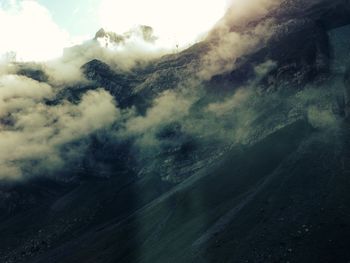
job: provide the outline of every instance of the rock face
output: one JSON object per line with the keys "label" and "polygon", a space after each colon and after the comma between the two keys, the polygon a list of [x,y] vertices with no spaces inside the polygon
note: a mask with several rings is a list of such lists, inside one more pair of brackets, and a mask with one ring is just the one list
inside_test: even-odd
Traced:
{"label": "rock face", "polygon": [[[210,38],[179,53],[168,55],[145,64],[137,65],[127,72],[95,59],[82,66],[81,70],[90,83],[64,89],[50,104],[68,101],[77,105],[86,91],[104,88],[115,98],[121,112],[126,112],[121,118],[136,115],[132,122],[115,123],[111,135],[105,131],[91,135],[79,162],[57,174],[54,178],[45,176],[18,183],[0,182],[0,262],[52,263],[89,262],[97,263],[122,262],[129,263],[204,262],[348,262],[350,258],[348,247],[350,240],[350,179],[349,124],[332,112],[333,102],[347,90],[343,110],[349,118],[349,101],[350,73],[333,72],[334,45],[329,37],[329,30],[350,23],[350,2],[342,0],[293,1],[288,0],[278,9],[274,9],[244,27],[233,27],[229,30],[245,34],[264,20],[273,18],[275,22],[273,34],[259,45],[230,62],[227,70],[203,79],[200,72],[209,65],[208,55],[218,47],[219,40]],[[44,71],[26,70],[18,73],[40,81],[46,81]],[[95,38],[107,38],[122,42],[121,36],[100,29]],[[148,133],[139,135],[137,128],[138,120],[146,124]],[[157,104],[173,110],[168,116],[158,109]],[[152,29],[146,27],[142,29],[145,38],[151,37]],[[154,116],[162,118],[156,130],[153,124]],[[187,103],[192,103],[183,118],[180,106],[186,109]],[[173,108],[174,98],[182,103]],[[227,58],[223,57],[217,64],[227,63]],[[238,47],[230,45],[226,54]],[[120,130],[124,131],[121,138],[115,139]],[[254,87],[254,94],[247,92],[248,87]],[[145,144],[151,147],[138,147]]]}
{"label": "rock face", "polygon": [[153,28],[148,26],[142,25],[141,25],[129,31],[122,34],[117,34],[114,32],[105,31],[102,27],[95,35],[94,40],[98,41],[101,40],[104,45],[108,47],[110,45],[116,45],[116,46],[125,44],[132,36],[136,37],[144,41],[149,43],[153,43],[157,39],[154,35]]}
{"label": "rock face", "polygon": [[102,27],[95,35],[94,41],[95,40],[97,41],[101,40],[103,45],[104,44],[107,48],[109,44],[115,45],[120,45],[125,44],[125,38],[123,35],[119,35],[113,32],[106,32]]}
{"label": "rock face", "polygon": [[112,70],[107,64],[102,62],[98,60],[93,60],[88,63],[82,66],[82,70],[85,75],[87,79],[92,81],[98,86],[103,87],[113,95],[121,106],[130,106],[131,104],[130,98],[132,97],[133,87],[138,84],[142,80],[136,78],[133,74],[122,73],[118,73]]}

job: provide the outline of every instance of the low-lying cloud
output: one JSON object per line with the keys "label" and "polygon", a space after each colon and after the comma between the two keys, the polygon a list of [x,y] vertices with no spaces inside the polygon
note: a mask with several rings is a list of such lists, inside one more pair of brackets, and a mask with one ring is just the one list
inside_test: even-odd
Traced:
{"label": "low-lying cloud", "polygon": [[[175,166],[177,152],[185,156],[191,148],[194,156],[184,158],[188,162],[199,159],[199,153],[216,155],[214,148],[221,150],[229,145],[254,143],[269,134],[299,119],[306,119],[316,129],[325,129],[337,126],[338,118],[333,110],[335,97],[339,95],[339,83],[331,79],[322,85],[310,82],[303,90],[297,91],[270,89],[267,83],[261,88],[261,81],[280,65],[270,59],[255,66],[253,76],[244,85],[231,87],[231,91],[221,95],[220,86],[216,87],[218,95],[207,92],[204,83],[215,75],[233,71],[243,57],[259,50],[274,33],[275,23],[274,19],[263,19],[277,4],[274,0],[253,1],[237,1],[224,19],[220,21],[209,37],[209,50],[200,59],[200,66],[195,70],[186,72],[184,79],[176,86],[169,87],[166,91],[160,90],[151,100],[142,114],[132,105],[127,108],[120,109],[112,95],[102,87],[82,90],[73,102],[68,95],[81,87],[87,88],[91,84],[82,73],[81,66],[94,58],[104,61],[120,74],[132,72],[135,67],[141,68],[147,62],[159,57],[163,51],[159,50],[139,32],[135,34],[131,33],[121,41],[111,41],[111,37],[102,36],[102,43],[98,38],[65,50],[61,58],[38,64],[26,64],[30,68],[39,70],[48,78],[44,81],[18,75],[23,65],[12,60],[10,56],[0,63],[0,179],[8,179],[25,178],[38,175],[50,175],[64,169],[69,170],[75,161],[83,159],[91,143],[91,137],[100,134],[108,138],[106,142],[112,144],[129,141],[134,150],[132,158],[145,160],[157,155],[161,165],[170,164]],[[145,83],[145,90],[150,86],[157,92],[158,87],[154,84],[161,74],[155,70]],[[122,149],[113,153],[122,155],[129,154]],[[172,155],[173,160],[169,161],[167,156]]]}
{"label": "low-lying cloud", "polygon": [[45,101],[54,97],[54,91],[51,86],[22,76],[12,75],[5,75],[0,78],[0,156],[0,178],[18,178],[24,176],[31,176],[42,173],[48,173],[62,167],[65,162],[61,147],[72,142],[87,138],[91,134],[112,124],[119,117],[119,112],[115,104],[114,98],[107,92],[103,90],[90,91],[83,95],[79,104],[73,104],[67,101],[63,101],[59,104],[50,106]]}
{"label": "low-lying cloud", "polygon": [[278,1],[274,0],[265,0],[261,1],[255,0],[249,0],[247,1],[233,1],[230,8],[224,17],[212,30],[208,37],[211,44],[210,50],[202,59],[202,68],[198,74],[200,78],[207,80],[214,76],[234,70],[238,65],[238,61],[251,53],[251,52],[256,51],[265,46],[267,42],[274,33],[276,25],[274,19],[263,19],[272,9],[278,7]]}

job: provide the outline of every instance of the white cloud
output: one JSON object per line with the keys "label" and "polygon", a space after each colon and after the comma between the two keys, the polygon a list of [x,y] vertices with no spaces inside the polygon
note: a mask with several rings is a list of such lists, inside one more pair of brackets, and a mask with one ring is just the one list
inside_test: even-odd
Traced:
{"label": "white cloud", "polygon": [[60,104],[51,106],[44,104],[45,99],[54,97],[54,89],[50,86],[22,76],[12,75],[5,75],[0,77],[0,180],[4,178],[20,178],[28,172],[33,176],[37,173],[54,171],[64,165],[70,158],[65,158],[60,148],[76,140],[87,139],[89,135],[103,128],[107,128],[119,118],[120,113],[112,96],[103,89],[88,92],[83,95],[80,103],[76,104],[64,101]]}
{"label": "white cloud", "polygon": [[225,11],[227,0],[180,0],[176,1],[168,0],[150,0],[146,1],[142,0],[117,1],[111,0],[102,0],[99,10],[99,18],[101,26],[118,33],[122,33],[139,24],[151,26],[155,29],[155,34],[160,37],[158,44],[167,47],[174,47],[177,43],[181,46],[187,45],[193,43],[199,35],[211,29],[214,24],[222,17]]}
{"label": "white cloud", "polygon": [[190,107],[192,103],[191,99],[185,98],[180,94],[170,91],[165,91],[159,98],[155,99],[153,107],[148,110],[146,116],[139,116],[133,119],[130,119],[126,124],[128,134],[141,134],[149,131],[154,128],[157,129],[161,125],[175,121],[180,119],[187,115],[189,112]]}
{"label": "white cloud", "polygon": [[266,15],[270,11],[278,6],[282,2],[278,0],[229,0],[229,5],[230,7],[224,20],[220,21],[227,25],[233,25],[238,26],[245,25],[253,20],[258,20]]}
{"label": "white cloud", "polygon": [[277,25],[272,18],[263,20],[257,24],[253,23],[249,26],[244,26],[255,20],[256,21],[268,14],[269,11],[279,5],[279,0],[231,0],[230,7],[226,14],[216,25],[210,33],[209,37],[211,40],[211,49],[202,59],[202,68],[198,74],[201,79],[209,79],[218,74],[222,74],[231,71],[235,68],[237,59],[241,58],[257,50],[266,44],[266,41],[272,36]]}
{"label": "white cloud", "polygon": [[17,53],[17,59],[27,61],[47,60],[48,59],[60,56],[62,54],[63,48],[71,44],[71,40],[69,34],[63,30],[53,21],[50,13],[47,9],[36,2],[28,0],[18,1],[5,1],[0,6],[0,32],[1,36],[0,51],[0,56],[6,52],[13,51]]}

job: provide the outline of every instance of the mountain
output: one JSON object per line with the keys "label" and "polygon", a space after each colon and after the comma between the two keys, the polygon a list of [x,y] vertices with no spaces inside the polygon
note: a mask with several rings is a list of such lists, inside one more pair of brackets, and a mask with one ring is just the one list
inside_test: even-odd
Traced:
{"label": "mountain", "polygon": [[[55,96],[41,101],[53,114],[69,105],[70,114],[62,124],[54,119],[51,125],[57,130],[53,136],[61,137],[60,130],[73,118],[77,123],[86,116],[85,105],[94,106],[94,99],[86,100],[87,94],[98,95],[101,89],[111,95],[118,108],[117,121],[61,145],[56,143],[54,147],[64,162],[63,167],[52,173],[48,170],[19,181],[0,181],[0,262],[52,263],[89,262],[100,263],[129,262],[349,262],[348,246],[350,242],[349,153],[349,72],[336,70],[334,64],[348,68],[344,58],[350,56],[346,34],[350,23],[350,2],[345,0],[288,0],[272,6],[249,19],[236,21],[231,9],[204,40],[183,51],[148,60],[140,60],[127,69],[98,57],[78,66],[85,80],[68,86],[54,85],[46,68],[38,65],[20,64],[15,74],[55,87]],[[104,38],[115,44],[124,37],[100,29],[93,41]],[[16,130],[15,119],[11,114],[5,118],[0,115],[0,125]],[[86,117],[88,125],[102,120]],[[85,128],[81,125],[71,133],[76,134]],[[29,168],[41,161],[32,159]],[[143,26],[147,37],[152,30]],[[96,48],[93,42],[84,50]]]}
{"label": "mountain", "polygon": [[94,40],[99,41],[101,41],[106,47],[111,46],[116,46],[125,44],[130,38],[134,37],[139,38],[146,42],[153,43],[157,39],[154,35],[153,28],[148,26],[143,25],[139,25],[141,26],[136,27],[129,31],[121,35],[119,35],[113,32],[107,31],[105,31],[102,27],[95,35],[95,36]]}

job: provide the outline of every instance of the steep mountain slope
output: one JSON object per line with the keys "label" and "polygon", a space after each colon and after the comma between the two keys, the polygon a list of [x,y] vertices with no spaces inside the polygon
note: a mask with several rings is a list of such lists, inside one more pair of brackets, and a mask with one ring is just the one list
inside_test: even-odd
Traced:
{"label": "steep mountain slope", "polygon": [[[118,106],[118,119],[109,126],[55,148],[66,158],[63,169],[29,177],[19,182],[0,181],[0,262],[27,262],[32,263],[53,262],[170,262],[348,262],[350,258],[347,245],[350,241],[349,148],[348,100],[348,78],[345,72],[334,71],[334,64],[341,64],[343,70],[349,66],[337,56],[350,56],[344,50],[338,51],[334,39],[345,37],[338,28],[350,23],[350,2],[345,0],[329,0],[306,1],[287,0],[244,23],[233,23],[231,9],[206,40],[181,52],[138,63],[127,70],[96,58],[80,66],[85,79],[78,84],[55,88],[55,96],[41,101],[42,105],[60,110],[65,105],[79,105],[87,93],[103,89],[113,96]],[[44,68],[37,65],[19,65],[16,74],[43,83],[53,82]],[[16,120],[11,114],[0,118],[0,125],[14,129]],[[96,37],[117,37],[101,30]],[[89,123],[100,120],[88,118]],[[38,160],[30,160],[34,167]],[[72,112],[78,116],[84,113]]]}

